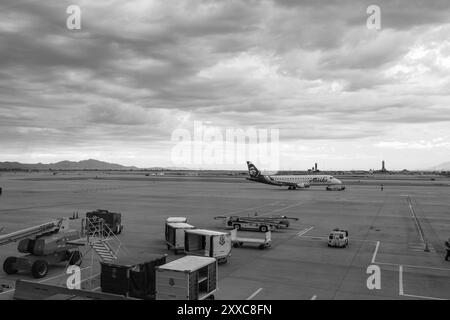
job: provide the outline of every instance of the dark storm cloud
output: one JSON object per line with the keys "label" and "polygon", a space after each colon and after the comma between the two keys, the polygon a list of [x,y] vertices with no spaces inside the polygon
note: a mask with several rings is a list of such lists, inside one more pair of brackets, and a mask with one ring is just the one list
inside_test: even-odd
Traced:
{"label": "dark storm cloud", "polygon": [[[174,128],[187,125],[182,121],[205,120],[224,126],[263,126],[280,128],[287,139],[358,139],[382,134],[385,127],[378,124],[383,121],[402,124],[448,121],[447,116],[439,116],[448,109],[448,78],[447,59],[450,48],[445,42],[448,38],[450,10],[449,1],[279,1],[190,1],[184,2],[132,1],[128,2],[112,1],[3,1],[0,6],[0,144],[43,144],[57,148],[62,144],[87,145],[105,145],[130,140],[161,144],[168,141]],[[66,7],[76,3],[82,8],[82,30],[66,29]],[[366,29],[367,6],[373,4],[381,6],[382,30],[376,31]],[[343,130],[331,130],[336,121]]]}

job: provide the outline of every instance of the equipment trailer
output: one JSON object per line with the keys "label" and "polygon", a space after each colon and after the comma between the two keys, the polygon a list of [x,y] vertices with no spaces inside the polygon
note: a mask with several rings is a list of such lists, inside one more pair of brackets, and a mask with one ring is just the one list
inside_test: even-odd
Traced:
{"label": "equipment trailer", "polygon": [[270,231],[281,228],[285,225],[280,222],[280,221],[267,218],[253,217],[226,216],[218,216],[213,219],[223,219],[225,227],[228,229],[234,229],[252,231],[257,231],[264,232]]}
{"label": "equipment trailer", "polygon": [[236,248],[241,247],[245,244],[243,243],[252,244],[257,244],[259,249],[263,249],[267,248],[271,246],[271,231],[267,231],[265,234],[265,238],[264,239],[239,237],[237,235],[237,229],[235,229],[231,231],[231,241],[233,245]]}

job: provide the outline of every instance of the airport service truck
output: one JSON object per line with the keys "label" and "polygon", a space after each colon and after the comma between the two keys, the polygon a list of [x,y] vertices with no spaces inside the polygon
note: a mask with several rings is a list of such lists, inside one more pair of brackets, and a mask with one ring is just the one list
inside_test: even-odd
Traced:
{"label": "airport service truck", "polygon": [[218,267],[216,258],[193,256],[189,255],[160,266],[156,267],[156,275],[155,279],[156,297],[157,300],[214,300],[214,294],[218,289]]}

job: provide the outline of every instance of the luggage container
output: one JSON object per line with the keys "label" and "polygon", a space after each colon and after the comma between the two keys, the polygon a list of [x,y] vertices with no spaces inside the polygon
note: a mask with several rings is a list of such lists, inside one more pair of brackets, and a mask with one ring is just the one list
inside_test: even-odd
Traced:
{"label": "luggage container", "polygon": [[214,294],[218,289],[217,259],[208,257],[186,256],[182,258],[168,263],[156,268],[156,300],[214,300]]}
{"label": "luggage container", "polygon": [[155,268],[166,263],[166,255],[152,255],[144,259],[119,258],[118,260],[107,262],[101,262],[101,275],[100,279],[102,292],[109,293],[142,299],[151,300],[155,300]]}
{"label": "luggage container", "polygon": [[185,240],[185,233],[184,235],[185,230],[194,229],[195,227],[189,224],[182,222],[173,222],[167,223],[166,221],[165,228],[165,237],[168,251],[169,250],[173,249],[176,255],[179,250],[184,250],[185,246],[184,244]]}
{"label": "luggage container", "polygon": [[185,245],[184,249],[186,254],[196,255],[216,258],[219,263],[226,263],[228,258],[231,253],[231,235],[228,233],[208,230],[202,229],[192,229],[190,230],[185,230]]}

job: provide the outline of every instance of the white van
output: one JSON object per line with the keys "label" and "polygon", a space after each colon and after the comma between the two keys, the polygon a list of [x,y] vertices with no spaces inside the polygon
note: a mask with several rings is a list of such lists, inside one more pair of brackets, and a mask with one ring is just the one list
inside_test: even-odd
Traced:
{"label": "white van", "polygon": [[348,231],[346,230],[341,230],[337,228],[331,231],[328,238],[328,246],[331,247],[347,247],[349,242],[348,235]]}

